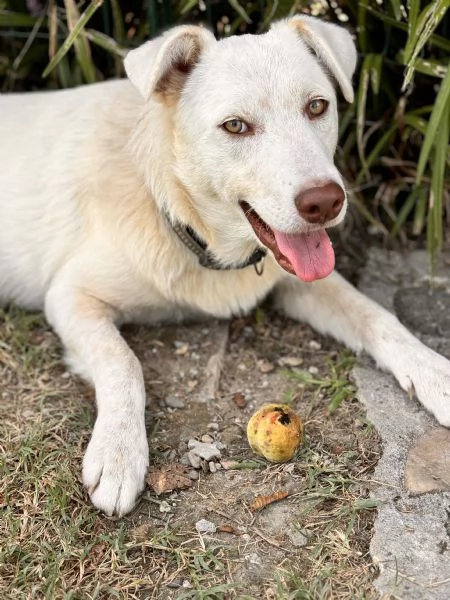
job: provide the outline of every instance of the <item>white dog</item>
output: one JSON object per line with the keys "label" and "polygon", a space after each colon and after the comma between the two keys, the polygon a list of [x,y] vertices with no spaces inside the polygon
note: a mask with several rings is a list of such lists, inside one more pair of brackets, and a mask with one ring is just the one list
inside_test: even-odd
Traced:
{"label": "white dog", "polygon": [[218,41],[204,27],[179,26],[128,54],[124,64],[129,78],[65,91],[0,96],[0,303],[15,302],[28,309],[44,309],[47,319],[63,341],[69,366],[95,384],[98,415],[83,463],[83,480],[95,506],[111,515],[129,512],[143,488],[148,462],[148,447],[144,422],[144,385],[140,364],[119,333],[118,325],[127,321],[154,322],[198,315],[226,318],[250,310],[273,289],[276,303],[289,317],[305,320],[322,333],[330,334],[357,352],[367,351],[381,367],[393,373],[405,391],[413,392],[442,425],[450,425],[450,363],[418,341],[397,320],[334,273],[334,255],[326,230],[343,220],[347,202],[342,180],[333,163],[338,127],[334,80],[350,103],[353,98],[351,80],[357,56],[350,36],[345,30],[309,17],[297,17],[275,24],[267,34],[240,36]]}

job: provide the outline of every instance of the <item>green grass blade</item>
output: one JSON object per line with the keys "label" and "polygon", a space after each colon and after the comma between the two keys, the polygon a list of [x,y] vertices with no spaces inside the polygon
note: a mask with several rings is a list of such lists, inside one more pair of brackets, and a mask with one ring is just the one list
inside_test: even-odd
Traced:
{"label": "green grass blade", "polygon": [[374,54],[368,54],[364,59],[361,69],[357,97],[357,121],[356,125],[357,135],[357,146],[358,152],[363,168],[367,170],[365,152],[363,138],[365,126],[365,122],[367,95],[368,88],[371,76],[371,72]]}
{"label": "green grass blade", "polygon": [[122,44],[126,38],[125,28],[124,25],[124,21],[121,8],[119,4],[118,0],[110,0],[113,22],[114,39],[117,43]]}
{"label": "green grass blade", "polygon": [[417,29],[417,21],[420,9],[420,0],[409,0],[409,4],[408,19],[407,21],[408,25],[407,32],[408,30],[408,39],[407,43],[404,50],[410,52],[410,47],[412,44],[414,33]]}
{"label": "green grass blade", "polygon": [[383,61],[383,54],[377,54],[373,56],[370,72],[370,76],[371,86],[373,94],[377,96],[380,90],[381,76]]}
{"label": "green grass blade", "polygon": [[227,0],[230,5],[239,15],[247,24],[251,24],[253,22],[252,21],[238,0]]}
{"label": "green grass blade", "polygon": [[31,27],[35,25],[37,19],[28,14],[26,14],[5,10],[0,10],[0,27]]}
{"label": "green grass blade", "polygon": [[[444,78],[447,72],[448,60],[439,60],[416,58],[414,66],[415,71],[419,72],[423,74],[428,75],[433,77]],[[405,55],[403,51],[400,51],[397,56],[397,60],[403,65],[407,65],[407,61],[405,59]]]}
{"label": "green grass blade", "polygon": [[411,35],[405,48],[405,61],[407,65],[407,70],[404,79],[403,90],[411,83],[414,73],[416,60],[419,53],[430,38],[450,6],[450,0],[433,0],[421,13],[417,21],[417,25],[415,29],[411,29]]}
{"label": "green grass blade", "polygon": [[96,30],[89,29],[85,29],[85,33],[87,38],[92,42],[98,46],[102,48],[111,54],[115,55],[123,59],[126,55],[128,51],[127,49],[119,44],[112,38],[103,33]]}
{"label": "green grass blade", "polygon": [[449,138],[450,103],[447,104],[443,114],[442,124],[439,128],[436,135],[435,150],[432,163],[432,173],[430,203],[430,210],[431,216],[430,223],[432,230],[430,234],[431,245],[428,249],[433,261],[436,251],[441,250],[443,239],[443,191],[445,182],[446,156]]}
{"label": "green grass blade", "polygon": [[69,35],[53,58],[49,63],[43,73],[43,77],[47,77],[54,68],[64,55],[65,56],[81,33],[83,29],[92,16],[102,4],[104,0],[93,0],[87,8],[82,14]]}
{"label": "green grass blade", "polygon": [[419,194],[416,202],[413,221],[413,226],[412,230],[413,234],[417,236],[422,234],[426,223],[427,203],[427,188],[423,186],[419,188]]}
{"label": "green grass blade", "polygon": [[[78,63],[84,78],[87,83],[92,83],[96,81],[95,65],[93,63],[89,43],[83,29],[74,41],[74,48]],[[66,7],[66,16],[70,31],[72,31],[80,16],[75,0],[63,0]]]}
{"label": "green grass blade", "polygon": [[357,27],[358,45],[362,53],[365,54],[367,51],[367,41],[366,20],[368,5],[368,0],[362,0],[358,2],[357,17]]}
{"label": "green grass blade", "polygon": [[395,19],[400,20],[401,20],[402,17],[401,6],[400,0],[390,0],[390,4],[392,8],[392,10],[394,14]]}
{"label": "green grass blade", "polygon": [[398,214],[394,224],[390,232],[391,236],[396,237],[406,221],[407,218],[410,214],[414,208],[421,192],[421,188],[417,187],[414,187],[406,199],[403,203],[401,208]]}
{"label": "green grass blade", "polygon": [[189,12],[198,4],[198,0],[187,0],[182,7],[180,11],[180,15],[183,15]]}
{"label": "green grass blade", "polygon": [[379,140],[371,151],[365,162],[364,166],[358,175],[356,181],[356,185],[360,185],[367,174],[368,174],[369,170],[373,163],[379,159],[381,154],[385,148],[392,140],[398,128],[398,124],[395,124],[385,132]]}
{"label": "green grass blade", "polygon": [[[450,102],[450,70],[448,70],[446,75],[441,84],[436,98],[434,107],[430,117],[426,133],[419,158],[417,170],[416,181],[417,185],[421,181],[431,149],[435,140],[438,129],[447,127],[448,123],[448,113],[447,109]],[[442,121],[447,120],[447,124]]]}
{"label": "green grass blade", "polygon": [[[377,18],[387,25],[394,27],[406,32],[408,31],[408,25],[391,17],[368,5],[366,9],[369,13]],[[428,43],[438,48],[442,49],[448,53],[450,52],[450,40],[446,39],[446,38],[436,34],[434,34],[429,37]]]}

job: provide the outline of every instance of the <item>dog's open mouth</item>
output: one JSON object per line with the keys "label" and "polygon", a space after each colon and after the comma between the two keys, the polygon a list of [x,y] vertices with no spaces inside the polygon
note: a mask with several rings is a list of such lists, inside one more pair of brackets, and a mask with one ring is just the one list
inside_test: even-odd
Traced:
{"label": "dog's open mouth", "polygon": [[334,252],[329,237],[324,229],[312,232],[296,234],[287,234],[271,229],[246,202],[241,201],[240,205],[246,217],[258,238],[264,246],[271,250],[275,258],[282,268],[306,282],[311,282],[325,277],[333,271],[335,263]]}

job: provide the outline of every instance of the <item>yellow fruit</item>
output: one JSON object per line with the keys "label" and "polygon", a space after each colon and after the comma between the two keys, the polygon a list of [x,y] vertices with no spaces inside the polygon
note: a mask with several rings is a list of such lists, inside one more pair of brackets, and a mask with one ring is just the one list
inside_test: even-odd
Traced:
{"label": "yellow fruit", "polygon": [[251,417],[247,427],[247,435],[250,446],[254,452],[263,456],[268,460],[272,462],[283,462],[288,461],[292,458],[302,441],[303,425],[299,417],[289,406],[281,404],[266,404]]}

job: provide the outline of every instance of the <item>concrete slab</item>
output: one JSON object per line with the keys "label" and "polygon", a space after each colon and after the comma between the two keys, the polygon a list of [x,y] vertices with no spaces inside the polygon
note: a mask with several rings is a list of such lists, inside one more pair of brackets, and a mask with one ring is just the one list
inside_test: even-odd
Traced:
{"label": "concrete slab", "polygon": [[[370,552],[380,571],[375,585],[382,598],[400,598],[404,600],[448,600],[450,596],[450,495],[448,491],[418,494],[421,489],[430,489],[430,480],[437,479],[436,490],[443,490],[450,478],[450,437],[416,401],[409,400],[396,384],[392,377],[375,370],[368,364],[354,370],[360,398],[367,408],[367,416],[381,434],[383,442],[383,455],[375,471],[372,497],[380,501]],[[450,263],[442,260],[438,267],[431,292],[426,252],[414,252],[406,255],[373,249],[360,281],[359,289],[393,312],[423,341],[436,350],[450,357]],[[425,447],[427,467],[418,458]],[[405,471],[408,464],[408,476],[405,483]]]}

